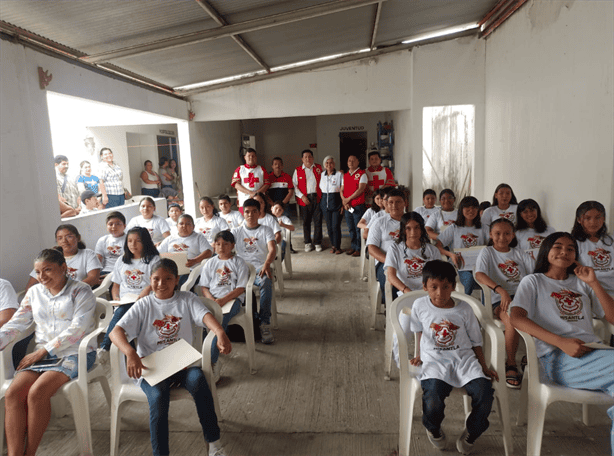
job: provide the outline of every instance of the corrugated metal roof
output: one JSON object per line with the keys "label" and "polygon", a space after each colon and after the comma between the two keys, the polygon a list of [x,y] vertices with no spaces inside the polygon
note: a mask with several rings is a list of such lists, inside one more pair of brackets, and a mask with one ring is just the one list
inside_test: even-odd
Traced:
{"label": "corrugated metal roof", "polygon": [[[374,0],[324,0],[207,0],[228,27],[223,28],[200,6],[206,0],[0,0],[0,20],[75,50],[75,56],[91,56],[200,32],[217,33],[198,43],[181,43],[176,47],[151,51],[137,55],[97,57],[99,63],[107,62],[168,86],[175,87],[258,71],[263,68],[240,45],[227,36],[219,38],[217,31],[237,30],[241,38],[269,68],[347,52],[354,52],[370,46],[377,5]],[[480,20],[497,4],[498,0],[385,0],[382,5],[375,46],[395,44],[414,36]],[[245,22],[296,12],[307,8],[315,8],[328,14],[286,23],[270,20],[261,28],[243,33]],[[330,12],[329,7],[350,8],[342,12]],[[14,32],[5,27],[6,34]]]}
{"label": "corrugated metal roof", "polygon": [[242,35],[259,55],[272,67],[303,61],[340,53],[355,51],[369,47],[375,8],[373,6],[360,8],[280,26]]}

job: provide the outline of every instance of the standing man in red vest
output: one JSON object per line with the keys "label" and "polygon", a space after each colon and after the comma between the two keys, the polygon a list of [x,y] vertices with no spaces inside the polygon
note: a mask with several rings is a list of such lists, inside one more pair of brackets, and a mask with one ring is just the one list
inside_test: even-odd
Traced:
{"label": "standing man in red vest", "polygon": [[266,193],[270,185],[268,172],[263,167],[257,164],[257,160],[256,151],[252,148],[248,148],[244,155],[245,164],[238,167],[235,171],[232,178],[231,184],[237,191],[238,201],[237,206],[242,214],[243,212],[243,203],[248,199],[254,197],[257,192]]}
{"label": "standing man in red vest", "polygon": [[360,237],[360,229],[357,225],[365,211],[365,192],[368,181],[365,171],[358,168],[359,164],[358,158],[354,155],[348,156],[348,165],[349,171],[343,175],[343,185],[340,190],[345,213],[346,222],[351,236],[351,249],[345,253],[355,257],[360,256],[360,248],[361,244]]}
{"label": "standing man in red vest", "polygon": [[303,228],[305,247],[306,252],[313,250],[311,232],[311,225],[312,219],[314,226],[314,236],[313,241],[317,252],[322,252],[322,214],[320,206],[320,202],[322,194],[319,186],[322,172],[322,166],[318,164],[314,164],[313,154],[311,150],[307,149],[302,151],[302,159],[303,165],[296,168],[293,177],[293,181],[297,200],[303,220]]}
{"label": "standing man in red vest", "polygon": [[366,172],[368,179],[368,184],[366,194],[366,204],[372,204],[373,195],[376,190],[388,187],[396,187],[394,177],[390,169],[381,165],[382,161],[381,154],[377,151],[373,151],[368,154],[369,167],[367,168]]}

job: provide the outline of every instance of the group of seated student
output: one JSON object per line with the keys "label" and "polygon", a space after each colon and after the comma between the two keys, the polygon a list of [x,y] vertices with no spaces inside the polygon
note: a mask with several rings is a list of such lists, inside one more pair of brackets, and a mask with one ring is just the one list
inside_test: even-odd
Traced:
{"label": "group of seated student", "polygon": [[[510,185],[502,184],[496,188],[491,205],[482,203],[470,196],[463,198],[456,210],[454,191],[445,188],[440,194],[440,207],[435,206],[436,193],[430,188],[423,193],[424,206],[404,214],[406,203],[403,192],[386,189],[374,195],[374,205],[360,222],[366,232],[368,253],[376,259],[376,274],[383,296],[386,279],[391,283],[395,297],[414,290],[424,289],[430,296],[414,303],[411,318],[401,314],[401,323],[406,334],[428,332],[417,349],[418,356],[410,363],[423,366],[420,378],[424,392],[423,421],[430,442],[438,449],[445,449],[445,436],[441,427],[445,399],[453,387],[464,387],[473,399],[473,410],[467,419],[465,430],[456,443],[458,451],[464,454],[470,452],[475,441],[488,427],[487,418],[492,401],[492,388],[482,381],[474,386],[474,379],[496,378],[496,373],[488,371],[484,364],[477,322],[470,309],[451,299],[451,293],[456,287],[457,273],[466,295],[478,288],[473,278],[490,289],[494,317],[501,320],[505,328],[506,367],[506,387],[521,388],[522,376],[515,360],[520,337],[514,328],[525,331],[537,339],[537,353],[544,372],[551,381],[570,387],[603,391],[614,396],[614,350],[592,350],[583,344],[600,340],[593,332],[592,318],[604,318],[614,324],[614,241],[605,224],[606,211],[603,205],[595,201],[584,202],[577,208],[571,233],[557,232],[544,221],[539,204],[533,198],[518,202]],[[457,341],[464,340],[456,350],[442,352],[436,347],[437,329],[445,320],[458,328]],[[474,268],[466,266],[465,259],[457,249],[481,246]],[[607,412],[614,421],[614,406]],[[441,261],[442,256],[448,257],[449,263]],[[483,397],[476,399],[477,389]],[[461,313],[471,313],[471,319]]]}
{"label": "group of seated student", "polygon": [[[270,326],[273,287],[271,265],[276,257],[276,244],[281,241],[279,221],[285,227],[293,230],[292,222],[283,215],[283,203],[274,205],[278,218],[271,215],[266,197],[258,194],[243,203],[244,216],[230,209],[230,197],[220,196],[220,215],[207,197],[200,199],[201,230],[197,230],[193,217],[183,213],[178,204],[169,210],[169,222],[155,214],[155,202],[147,196],[140,203],[140,214],[128,222],[121,212],[110,212],[105,219],[108,233],[97,241],[95,252],[86,248],[76,227],[69,224],[60,225],[56,231],[56,247],[42,251],[36,259],[24,299],[20,305],[10,282],[0,280],[0,350],[9,344],[34,321],[36,334],[15,344],[12,355],[17,374],[6,395],[8,453],[34,455],[50,418],[50,398],[65,383],[77,375],[76,360],[79,341],[94,328],[94,313],[96,302],[92,289],[98,287],[106,275],[111,274],[110,297],[117,306],[100,347],[89,347],[88,370],[97,357],[106,364],[111,344],[115,343],[126,356],[128,376],[139,380],[143,368],[140,358],[173,343],[177,338],[160,343],[152,322],[173,315],[189,320],[180,325],[179,336],[191,341],[192,324],[209,327],[217,335],[212,350],[212,367],[215,381],[220,379],[219,353],[230,353],[231,345],[225,332],[229,322],[244,304],[250,263],[257,271],[255,283],[260,289],[260,307],[255,317],[260,323],[260,341],[267,344],[275,342]],[[168,455],[168,397],[170,384],[184,386],[193,395],[205,439],[209,444],[209,455],[224,455],[210,390],[200,369],[193,368],[180,372],[154,387],[142,379],[139,383],[149,401],[151,441],[154,455]],[[193,268],[209,257],[197,282],[204,296],[224,307],[224,320],[219,324],[193,292],[177,291],[188,275],[179,277],[177,265],[171,259],[161,259],[159,254],[167,252],[187,252],[186,267]],[[36,336],[37,350],[26,356],[27,343]],[[128,342],[137,337],[136,349]]]}
{"label": "group of seated student", "polygon": [[[445,188],[440,194],[441,207],[434,207],[436,192],[427,189],[423,196],[424,206],[407,213],[407,195],[402,189],[388,188],[374,192],[373,205],[360,222],[366,228],[368,252],[376,261],[376,273],[383,295],[386,278],[392,284],[394,296],[423,288],[429,296],[415,302],[411,319],[401,315],[403,331],[421,333],[412,364],[422,366],[423,421],[430,442],[438,449],[445,448],[445,434],[441,428],[445,399],[453,387],[464,387],[472,398],[473,409],[456,444],[459,453],[468,454],[476,440],[487,428],[493,393],[489,381],[498,377],[485,366],[479,329],[469,306],[451,298],[458,275],[467,296],[478,287],[474,280],[491,289],[493,315],[505,325],[506,366],[505,381],[508,388],[520,388],[522,377],[515,358],[519,339],[515,327],[534,336],[543,373],[553,382],[570,387],[604,391],[614,396],[614,351],[590,349],[583,344],[598,341],[591,324],[594,316],[614,323],[614,239],[607,233],[605,206],[595,201],[585,201],[576,210],[571,233],[557,232],[544,221],[539,204],[531,198],[518,202],[509,184],[497,186],[491,206],[487,208],[471,195],[462,199],[456,211],[454,191]],[[230,210],[230,197],[221,195],[218,212],[210,198],[201,198],[201,231],[190,214],[182,214],[181,207],[172,207],[168,218],[177,225],[173,227],[155,213],[155,201],[146,197],[140,204],[141,215],[127,222],[122,212],[110,212],[105,220],[108,234],[99,239],[94,251],[87,249],[74,225],[62,224],[55,231],[57,247],[43,250],[37,257],[21,305],[10,283],[0,280],[0,351],[34,321],[36,350],[26,355],[27,340],[15,345],[12,354],[17,373],[6,394],[6,431],[9,454],[34,455],[50,419],[50,397],[65,383],[77,375],[76,360],[79,341],[93,329],[96,301],[92,291],[106,275],[111,274],[111,299],[119,302],[97,355],[104,361],[112,342],[126,355],[128,375],[137,380],[143,369],[140,358],[171,344],[175,339],[159,344],[151,322],[176,314],[188,319],[180,328],[181,337],[191,341],[192,324],[207,327],[217,335],[212,354],[214,376],[219,376],[219,353],[228,354],[232,347],[224,331],[244,303],[250,263],[256,270],[255,285],[260,288],[260,306],[254,317],[260,322],[261,342],[269,344],[275,342],[270,326],[273,287],[271,266],[275,258],[281,227],[293,229],[291,221],[283,215],[283,202],[274,204],[272,216],[267,195],[257,192],[243,202],[243,215]],[[210,454],[224,455],[210,391],[200,369],[188,369],[153,387],[144,380],[139,382],[149,401],[151,441],[154,454],[168,454],[168,397],[170,384],[182,385],[192,392]],[[187,252],[187,268],[193,268],[209,257],[198,282],[204,296],[217,302],[226,311],[220,325],[193,292],[176,291],[187,277],[180,277],[175,262],[160,258],[160,252]],[[443,321],[457,328],[457,349],[438,350],[436,329]],[[458,249],[482,246],[474,268],[467,267]],[[88,369],[94,365],[97,346],[88,349]],[[136,350],[127,342],[137,337]],[[215,231],[207,241],[205,230]],[[607,412],[614,421],[614,406]]]}

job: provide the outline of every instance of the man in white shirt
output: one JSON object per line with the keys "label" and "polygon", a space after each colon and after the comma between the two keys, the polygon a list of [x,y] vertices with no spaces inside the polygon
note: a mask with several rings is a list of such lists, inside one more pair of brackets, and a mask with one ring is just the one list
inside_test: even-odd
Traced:
{"label": "man in white shirt", "polygon": [[302,159],[303,165],[296,168],[293,175],[293,183],[295,188],[296,198],[300,208],[301,216],[303,219],[303,232],[306,252],[313,250],[311,232],[311,223],[313,219],[314,231],[313,243],[317,252],[322,251],[322,212],[320,206],[320,202],[322,195],[321,190],[319,185],[323,169],[321,165],[314,163],[313,152],[308,149],[302,151]]}
{"label": "man in white shirt", "polygon": [[68,158],[63,155],[57,155],[54,159],[56,174],[57,189],[59,198],[62,218],[78,215],[81,210],[80,197],[79,191],[76,185],[72,181],[68,179],[67,173],[69,166]]}
{"label": "man in white shirt", "polygon": [[243,206],[245,221],[243,225],[231,230],[236,242],[235,247],[238,256],[248,263],[252,264],[257,272],[254,284],[260,288],[260,310],[257,316],[260,318],[261,341],[266,344],[270,344],[275,341],[270,328],[271,306],[273,293],[272,272],[270,266],[274,261],[276,254],[276,245],[273,232],[269,227],[259,224],[258,219],[260,212],[260,203],[256,200],[251,198],[246,200]]}

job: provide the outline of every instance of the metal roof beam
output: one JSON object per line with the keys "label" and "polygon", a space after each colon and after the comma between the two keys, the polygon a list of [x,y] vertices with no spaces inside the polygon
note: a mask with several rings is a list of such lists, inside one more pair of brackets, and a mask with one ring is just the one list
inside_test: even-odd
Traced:
{"label": "metal roof beam", "polygon": [[80,59],[92,63],[97,63],[144,54],[161,50],[198,43],[260,30],[281,25],[313,18],[336,13],[377,3],[386,0],[336,0],[324,4],[273,15],[244,22],[159,40],[83,57]]}
{"label": "metal roof beam", "polygon": [[478,27],[454,33],[405,44],[399,44],[378,48],[372,51],[361,53],[357,53],[333,59],[276,71],[274,70],[268,74],[263,74],[252,76],[247,76],[244,78],[189,90],[179,90],[175,89],[176,94],[183,96],[190,96],[223,88],[246,84],[297,73],[301,73],[350,62],[368,59],[395,52],[406,50],[411,50],[412,48],[468,36],[473,36],[479,33]]}
{"label": "metal roof beam", "polygon": [[[240,35],[232,35],[231,37],[245,52],[265,70],[270,73],[270,68],[262,59],[245,41]],[[200,7],[212,18],[221,26],[229,26],[228,22],[205,0],[195,0]]]}
{"label": "metal roof beam", "polygon": [[370,46],[371,51],[373,51],[375,47],[375,42],[380,20],[382,6],[382,2],[380,1],[377,5],[376,10],[376,14],[373,28],[371,37]]}

